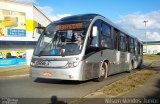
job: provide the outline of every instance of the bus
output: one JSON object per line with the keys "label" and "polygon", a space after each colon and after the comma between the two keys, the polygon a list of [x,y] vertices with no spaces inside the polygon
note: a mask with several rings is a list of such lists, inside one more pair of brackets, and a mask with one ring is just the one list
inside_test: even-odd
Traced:
{"label": "bus", "polygon": [[[51,23],[43,29],[43,31],[40,36],[34,51],[31,62],[30,75],[31,77],[42,78],[54,79],[63,80],[70,80],[83,81],[93,79],[96,81],[102,81],[110,75],[118,73],[127,71],[129,72],[136,68],[140,67],[143,61],[143,47],[142,42],[125,31],[104,17],[98,14],[80,14],[82,15],[77,15],[65,17],[57,21]],[[79,45],[78,40],[82,41]]]}

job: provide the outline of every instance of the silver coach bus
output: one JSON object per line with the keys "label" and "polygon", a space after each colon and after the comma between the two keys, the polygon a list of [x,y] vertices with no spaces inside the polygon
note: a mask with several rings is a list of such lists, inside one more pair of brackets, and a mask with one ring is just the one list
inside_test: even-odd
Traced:
{"label": "silver coach bus", "polygon": [[63,80],[75,80],[82,81],[91,79],[95,79],[97,81],[101,81],[109,75],[126,71],[130,72],[133,69],[138,67],[142,64],[143,60],[143,56],[142,43],[136,38],[130,35],[125,31],[104,17],[100,15],[96,14],[85,14],[83,15],[78,15],[66,17],[52,23],[47,26],[43,31],[39,39],[35,49],[32,57],[31,64],[30,76],[40,78],[58,79]]}

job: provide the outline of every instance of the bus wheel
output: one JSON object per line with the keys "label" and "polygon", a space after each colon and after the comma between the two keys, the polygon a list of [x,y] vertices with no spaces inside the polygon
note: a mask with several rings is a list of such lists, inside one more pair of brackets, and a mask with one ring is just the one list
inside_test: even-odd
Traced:
{"label": "bus wheel", "polygon": [[143,61],[141,60],[138,66],[138,69],[142,69],[144,67],[142,65]]}
{"label": "bus wheel", "polygon": [[101,67],[100,70],[99,77],[95,79],[96,82],[100,82],[104,80],[105,79],[108,68],[108,67],[107,63],[104,62]]}
{"label": "bus wheel", "polygon": [[134,64],[132,60],[129,65],[129,68],[127,72],[129,72],[129,73],[133,70]]}

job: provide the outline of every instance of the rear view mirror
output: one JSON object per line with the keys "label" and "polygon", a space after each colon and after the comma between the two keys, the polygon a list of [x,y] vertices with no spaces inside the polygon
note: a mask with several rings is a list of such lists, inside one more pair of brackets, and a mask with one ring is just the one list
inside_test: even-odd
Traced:
{"label": "rear view mirror", "polygon": [[92,33],[93,38],[94,37],[97,36],[98,32],[98,30],[97,26],[93,26]]}
{"label": "rear view mirror", "polygon": [[46,27],[36,27],[34,28],[40,29],[44,29]]}
{"label": "rear view mirror", "polygon": [[35,27],[34,31],[33,32],[32,38],[39,37],[42,33],[44,31],[45,27]]}

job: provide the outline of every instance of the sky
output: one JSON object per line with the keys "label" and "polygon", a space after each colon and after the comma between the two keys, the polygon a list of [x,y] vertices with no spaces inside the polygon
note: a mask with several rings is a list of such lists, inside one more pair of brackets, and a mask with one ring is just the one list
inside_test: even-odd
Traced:
{"label": "sky", "polygon": [[[160,0],[15,0],[13,1],[23,2],[35,5],[40,10],[53,21],[57,20],[63,17],[73,15],[90,13],[94,13],[102,15],[116,24],[134,36],[139,38],[141,40],[146,41],[160,41]],[[145,24],[142,22],[147,19],[147,27],[145,28]],[[147,36],[147,40],[145,37],[145,31],[146,29]]]}

